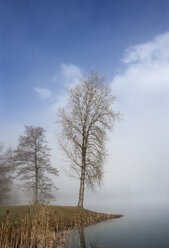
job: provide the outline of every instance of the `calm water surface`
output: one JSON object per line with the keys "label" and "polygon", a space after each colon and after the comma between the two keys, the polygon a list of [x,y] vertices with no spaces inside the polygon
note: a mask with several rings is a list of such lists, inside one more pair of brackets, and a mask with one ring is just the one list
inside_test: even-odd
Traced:
{"label": "calm water surface", "polygon": [[72,247],[76,247],[85,248],[89,244],[93,247],[99,247],[102,245],[107,248],[156,248],[169,248],[169,210],[166,205],[162,207],[158,206],[147,206],[141,207],[131,211],[128,211],[123,218],[112,220],[107,221],[93,225],[77,231],[73,231],[72,243]]}

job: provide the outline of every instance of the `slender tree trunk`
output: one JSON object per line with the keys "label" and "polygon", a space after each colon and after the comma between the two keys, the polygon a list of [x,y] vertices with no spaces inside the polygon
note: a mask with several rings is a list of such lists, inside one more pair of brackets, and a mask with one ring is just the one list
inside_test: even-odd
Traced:
{"label": "slender tree trunk", "polygon": [[35,185],[35,204],[38,204],[38,170],[36,167],[36,172]]}
{"label": "slender tree trunk", "polygon": [[38,172],[37,157],[37,153],[36,155],[37,152],[35,148],[35,205],[38,204]]}
{"label": "slender tree trunk", "polygon": [[83,156],[82,161],[81,176],[80,181],[80,185],[79,196],[78,207],[84,208],[83,207],[84,195],[84,191],[85,177],[85,156]]}

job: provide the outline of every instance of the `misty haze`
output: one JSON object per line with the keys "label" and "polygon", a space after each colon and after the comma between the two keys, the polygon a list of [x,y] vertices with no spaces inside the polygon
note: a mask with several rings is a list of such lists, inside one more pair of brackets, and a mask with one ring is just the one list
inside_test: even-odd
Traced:
{"label": "misty haze", "polygon": [[0,150],[0,248],[31,247],[70,247],[89,248],[93,247],[118,248],[169,248],[169,242],[169,88],[169,1],[149,1],[117,0],[80,1],[18,1],[7,0],[0,3],[0,28],[1,32],[0,43]]}

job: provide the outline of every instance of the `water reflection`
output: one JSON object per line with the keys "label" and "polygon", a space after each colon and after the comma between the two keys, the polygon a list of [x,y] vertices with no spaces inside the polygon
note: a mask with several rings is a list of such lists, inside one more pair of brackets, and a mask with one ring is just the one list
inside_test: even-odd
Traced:
{"label": "water reflection", "polygon": [[76,241],[77,239],[77,244],[71,247],[82,248],[88,248],[90,245],[90,248],[95,247],[95,248],[99,247],[99,248],[101,247],[96,245],[96,240],[94,241],[91,239],[89,241],[89,237],[92,238],[93,237],[90,237],[89,233],[87,239],[87,240],[86,242],[85,235],[85,229],[87,228],[80,227],[77,231],[77,237]]}
{"label": "water reflection", "polygon": [[78,230],[79,238],[79,248],[86,248],[85,239],[84,230],[82,227]]}
{"label": "water reflection", "polygon": [[86,243],[85,238],[84,228],[82,227],[80,227],[80,228],[76,230],[72,230],[72,231],[67,233],[67,237],[66,240],[67,240],[66,244],[66,248],[86,248],[88,247]]}

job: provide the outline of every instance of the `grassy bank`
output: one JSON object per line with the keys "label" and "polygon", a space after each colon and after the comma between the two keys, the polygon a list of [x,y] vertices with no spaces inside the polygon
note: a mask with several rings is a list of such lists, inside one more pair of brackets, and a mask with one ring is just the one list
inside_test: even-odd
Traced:
{"label": "grassy bank", "polygon": [[76,207],[62,206],[45,206],[1,206],[0,209],[0,247],[9,247],[13,248],[18,246],[21,247],[52,247],[64,247],[66,240],[67,231],[76,228],[81,228],[85,226],[93,224],[110,219],[122,217],[122,215],[117,215],[107,214],[95,212],[80,208]]}
{"label": "grassy bank", "polygon": [[[68,206],[52,206],[48,205],[50,206],[43,206],[43,207],[48,215],[49,224],[51,227],[58,226],[59,230],[60,228],[61,230],[64,225],[64,228],[73,228],[79,226],[77,225],[84,226],[107,220],[109,219],[118,218],[122,217],[122,215],[116,214],[110,214],[100,213],[80,208],[76,207]],[[0,224],[5,221],[5,220],[8,215],[8,220],[13,224],[19,224],[24,217],[25,219],[25,215],[29,220],[30,217],[30,220],[34,218],[34,215],[39,207],[41,206],[36,207],[32,206],[25,205],[27,206],[0,206]]]}

